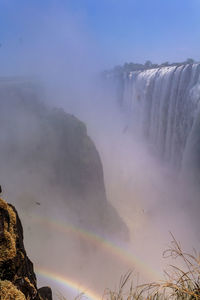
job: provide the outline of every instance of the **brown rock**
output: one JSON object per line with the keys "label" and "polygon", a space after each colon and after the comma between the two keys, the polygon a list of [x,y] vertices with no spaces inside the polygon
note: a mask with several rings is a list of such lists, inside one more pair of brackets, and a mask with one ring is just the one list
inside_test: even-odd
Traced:
{"label": "brown rock", "polygon": [[3,199],[0,199],[0,299],[6,299],[10,300],[14,299],[23,300],[29,299],[30,300],[52,300],[52,296],[51,289],[46,287],[39,290],[37,288],[36,276],[35,275],[33,265],[27,256],[24,246],[23,239],[23,230],[22,225],[17,212],[15,208],[11,205],[6,203]]}

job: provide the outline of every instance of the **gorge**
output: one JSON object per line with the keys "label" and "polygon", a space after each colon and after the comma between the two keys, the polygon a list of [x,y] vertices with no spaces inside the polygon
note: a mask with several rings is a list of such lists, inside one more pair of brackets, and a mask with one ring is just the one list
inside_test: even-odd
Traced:
{"label": "gorge", "polygon": [[[68,114],[64,106],[60,109],[49,106],[40,86],[32,80],[22,79],[1,79],[0,92],[0,102],[1,106],[0,117],[0,146],[1,182],[6,197],[18,209],[24,228],[26,249],[34,263],[39,285],[51,285],[55,299],[55,288],[63,290],[56,282],[56,278],[77,287],[81,284],[100,296],[105,287],[114,285],[122,274],[131,268],[140,272],[142,277],[150,279],[160,278],[162,264],[159,258],[169,238],[169,231],[173,232],[183,243],[199,247],[198,231],[199,221],[199,196],[198,185],[199,167],[199,111],[200,89],[199,82],[200,64],[179,65],[126,73],[114,80],[118,90],[111,96],[104,91],[99,91],[99,96],[83,95],[88,101],[81,100],[83,109],[76,114],[76,108]],[[191,186],[191,182],[195,187],[195,193]]]}

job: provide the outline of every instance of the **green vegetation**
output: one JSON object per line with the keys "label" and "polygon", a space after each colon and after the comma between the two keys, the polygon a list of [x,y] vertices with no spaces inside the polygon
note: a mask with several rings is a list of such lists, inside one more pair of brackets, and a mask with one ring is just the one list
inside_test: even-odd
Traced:
{"label": "green vegetation", "polygon": [[167,62],[160,63],[162,64],[153,63],[149,60],[148,60],[143,64],[139,63],[135,63],[131,62],[127,63],[127,62],[122,66],[119,65],[114,67],[113,69],[105,71],[104,72],[103,74],[108,76],[112,74],[115,76],[119,76],[124,74],[125,73],[129,73],[135,71],[142,71],[144,70],[157,68],[169,66],[179,66],[189,64],[199,63],[194,60],[195,59],[189,58],[182,62],[178,62],[170,63],[166,61]]}

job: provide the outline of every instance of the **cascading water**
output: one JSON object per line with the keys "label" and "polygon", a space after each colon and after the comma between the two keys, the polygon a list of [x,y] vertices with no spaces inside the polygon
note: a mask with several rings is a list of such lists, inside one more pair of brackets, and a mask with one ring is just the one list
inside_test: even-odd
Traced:
{"label": "cascading water", "polygon": [[[198,109],[200,98],[200,64],[165,67],[134,72],[124,75],[122,105],[127,114],[131,125],[139,131],[153,147],[154,149],[164,161],[168,161],[179,169],[183,166],[183,161],[188,160],[185,156],[185,152],[191,152],[191,134],[194,130],[193,125],[198,123],[196,119],[198,118]],[[197,125],[195,125],[195,131],[197,134]]]}

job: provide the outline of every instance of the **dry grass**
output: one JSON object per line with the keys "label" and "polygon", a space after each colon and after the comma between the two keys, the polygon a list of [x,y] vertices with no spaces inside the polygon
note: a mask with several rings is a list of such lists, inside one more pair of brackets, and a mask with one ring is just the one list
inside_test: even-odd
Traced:
{"label": "dry grass", "polygon": [[1,237],[0,244],[0,263],[1,263],[7,260],[12,259],[16,256],[16,244],[15,246],[16,240],[16,234],[15,230],[16,220],[16,215],[12,208],[2,199],[0,197],[0,208],[8,212],[10,223],[8,226],[7,221],[4,220],[4,235],[5,236]]}
{"label": "dry grass", "polygon": [[[165,280],[157,282],[147,283],[149,284],[134,285],[132,281],[131,281],[134,277],[130,271],[122,277],[120,281],[119,287],[117,291],[113,291],[109,289],[106,289],[102,297],[102,300],[170,300],[196,300],[200,299],[200,254],[193,250],[194,254],[185,253],[182,249],[180,243],[176,240],[171,233],[172,240],[171,245],[163,254],[164,258],[180,259],[182,268],[175,265],[169,265],[170,270],[165,272]],[[79,294],[79,300],[84,294]],[[64,297],[59,300],[67,300]]]}
{"label": "dry grass", "polygon": [[0,279],[0,299],[3,300],[26,300],[25,296],[24,295],[21,291],[17,289],[17,287],[13,285],[10,281],[1,281]]}
{"label": "dry grass", "polygon": [[[166,272],[165,273],[166,280],[158,282],[154,282],[146,284],[138,285],[134,288],[132,283],[128,282],[130,281],[131,273],[127,273],[122,279],[118,292],[112,292],[111,290],[107,290],[104,299],[109,300],[165,300],[169,299],[178,300],[200,299],[200,255],[195,250],[193,254],[186,253],[182,251],[180,243],[179,244],[171,233],[172,238],[171,247],[165,251],[164,250],[163,256],[166,258],[181,259],[182,264],[181,268],[174,265],[170,265],[170,271]],[[130,285],[128,292],[125,291],[125,286]]]}

